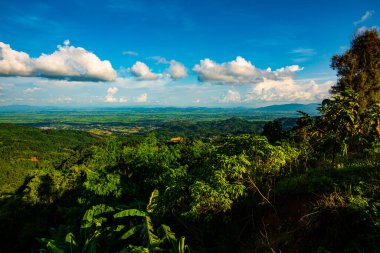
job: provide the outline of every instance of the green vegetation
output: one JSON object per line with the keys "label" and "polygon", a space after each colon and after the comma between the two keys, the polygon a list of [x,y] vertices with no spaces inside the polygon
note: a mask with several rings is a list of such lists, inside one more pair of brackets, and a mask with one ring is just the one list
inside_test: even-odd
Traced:
{"label": "green vegetation", "polygon": [[[368,48],[360,46],[363,41],[370,41],[370,52],[378,52],[380,38],[376,31],[369,30],[354,38],[352,49],[341,56],[334,57],[333,66],[338,69],[339,84],[334,90],[335,94],[321,104],[319,116],[313,117],[303,111],[298,119],[258,120],[234,117],[230,118],[208,115],[212,120],[193,121],[186,119],[160,121],[152,128],[126,134],[105,128],[106,133],[90,128],[86,131],[68,130],[42,130],[34,127],[5,124],[0,125],[0,195],[0,251],[9,252],[230,252],[380,252],[380,173],[379,104],[375,98],[380,97],[379,83],[367,82],[365,94],[353,86],[347,76],[358,71],[362,77],[378,75],[380,68],[377,58],[367,58],[371,62],[356,70],[346,62],[361,61],[357,54]],[[178,136],[183,137],[171,142],[170,138]]]}
{"label": "green vegetation", "polygon": [[68,160],[72,159],[78,153],[83,152],[82,149],[98,142],[98,140],[87,133],[83,132],[66,130],[64,131],[46,130],[42,130],[31,127],[19,126],[8,124],[0,124],[0,166],[1,170],[0,177],[0,194],[12,193],[24,183],[25,177],[32,175],[38,171],[50,171],[60,167]]}

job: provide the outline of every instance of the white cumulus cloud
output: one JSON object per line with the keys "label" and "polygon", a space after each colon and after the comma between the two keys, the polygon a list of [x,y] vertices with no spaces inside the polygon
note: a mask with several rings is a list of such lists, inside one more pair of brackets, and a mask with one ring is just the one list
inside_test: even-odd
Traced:
{"label": "white cumulus cloud", "polygon": [[118,92],[118,88],[116,87],[111,87],[107,89],[107,93],[111,95],[113,95],[117,93]]}
{"label": "white cumulus cloud", "polygon": [[107,95],[105,97],[105,102],[112,103],[116,103],[117,101],[117,100],[113,95],[119,90],[115,87],[112,87],[107,90]]}
{"label": "white cumulus cloud", "polygon": [[151,71],[148,66],[145,63],[138,61],[128,70],[138,79],[141,80],[157,80],[159,76]]}
{"label": "white cumulus cloud", "polygon": [[27,53],[23,52],[19,52],[12,49],[9,44],[6,44],[0,41],[0,76],[28,76],[32,75],[33,71],[33,66],[32,61]]}
{"label": "white cumulus cloud", "polygon": [[146,93],[144,93],[142,94],[136,98],[136,102],[143,103],[147,102],[148,100],[148,94]]}
{"label": "white cumulus cloud", "polygon": [[50,54],[43,54],[37,58],[30,58],[28,54],[11,49],[10,45],[0,42],[0,75],[5,76],[32,76],[53,78],[71,80],[96,81],[113,81],[116,77],[116,72],[112,67],[111,63],[107,60],[101,61],[95,54],[84,49],[85,48],[70,46],[70,40],[65,40],[65,41],[63,46],[59,45],[58,50]]}
{"label": "white cumulus cloud", "polygon": [[170,64],[168,68],[167,67],[166,72],[172,79],[177,80],[187,76],[188,75],[186,67],[181,63],[174,60],[172,60],[168,63]]}
{"label": "white cumulus cloud", "polygon": [[294,73],[300,71],[304,69],[298,65],[292,65],[290,66],[283,67],[274,71],[270,71],[270,69],[267,69],[266,75],[263,75],[263,79],[267,78],[268,79],[276,80],[283,79],[292,78],[294,77]]}
{"label": "white cumulus cloud", "polygon": [[227,103],[234,102],[239,102],[241,101],[241,97],[239,92],[235,90],[228,90],[227,94],[219,101],[222,102]]}
{"label": "white cumulus cloud", "polygon": [[120,97],[119,100],[120,103],[124,103],[128,102],[127,98],[124,97]]}
{"label": "white cumulus cloud", "polygon": [[256,101],[279,102],[291,102],[320,101],[325,98],[329,96],[329,90],[333,83],[330,81],[321,84],[317,84],[316,82],[312,80],[305,82],[297,82],[292,78],[288,78],[280,80],[272,80],[264,78],[262,82],[252,85],[251,91],[247,93],[244,100],[245,102]]}
{"label": "white cumulus cloud", "polygon": [[[150,69],[146,66],[146,64],[140,62],[136,62],[136,64],[130,69],[133,75],[142,80],[155,80],[159,78],[163,79],[170,78],[174,80],[177,80],[185,77],[189,74],[188,73],[186,68],[182,63],[175,60],[170,60],[170,61],[163,57],[159,56],[155,56],[148,58],[155,60],[157,64],[167,64],[170,66],[169,67],[165,69],[163,73],[157,74],[152,73]],[[138,63],[139,63],[140,67],[135,69],[139,71],[136,71],[132,69]],[[143,70],[146,74],[147,78],[144,78],[141,73]]]}
{"label": "white cumulus cloud", "polygon": [[193,71],[198,74],[198,79],[203,82],[216,82],[220,84],[245,84],[256,83],[261,81],[265,78],[275,80],[294,76],[294,73],[303,69],[297,65],[287,66],[273,71],[269,68],[265,70],[260,69],[255,67],[251,62],[246,60],[242,56],[237,56],[234,61],[226,62],[219,64],[212,60],[208,59],[208,58],[200,61],[200,64],[196,64],[193,68]]}
{"label": "white cumulus cloud", "polygon": [[117,98],[113,96],[120,90],[116,87],[111,87],[107,89],[107,95],[105,97],[104,101],[108,103],[124,103],[128,101],[125,97],[123,97]]}

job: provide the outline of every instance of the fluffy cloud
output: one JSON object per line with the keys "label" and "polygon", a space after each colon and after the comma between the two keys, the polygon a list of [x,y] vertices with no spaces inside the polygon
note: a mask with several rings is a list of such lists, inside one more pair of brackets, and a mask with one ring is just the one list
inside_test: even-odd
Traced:
{"label": "fluffy cloud", "polygon": [[125,103],[129,101],[126,99],[128,98],[123,97],[119,98],[119,100],[120,103]]}
{"label": "fluffy cloud", "polygon": [[111,87],[107,89],[107,94],[104,101],[108,103],[124,103],[128,101],[125,97],[122,97],[118,99],[113,96],[120,90],[116,87]]}
{"label": "fluffy cloud", "polygon": [[144,93],[142,94],[136,98],[136,102],[143,103],[147,102],[148,100],[148,94],[146,93]]}
{"label": "fluffy cloud", "polygon": [[328,97],[330,88],[333,83],[329,81],[322,84],[318,84],[313,80],[305,82],[297,82],[292,78],[288,78],[281,80],[272,80],[264,78],[262,82],[252,85],[251,91],[247,93],[244,100],[245,102],[256,101],[279,102],[291,102],[320,101],[325,98]]}
{"label": "fluffy cloud", "polygon": [[117,99],[112,96],[118,92],[118,88],[116,87],[111,87],[107,89],[107,94],[105,98],[105,102],[112,103],[118,102],[117,101]]}
{"label": "fluffy cloud", "polygon": [[372,10],[370,11],[366,11],[364,15],[360,18],[360,20],[355,21],[354,24],[355,26],[369,19],[374,13],[374,11]]}
{"label": "fluffy cloud", "polygon": [[240,83],[249,82],[260,75],[259,71],[249,62],[242,57],[238,56],[235,61],[219,64],[209,59],[208,58],[200,61],[200,64],[196,64],[193,68],[193,71],[199,75],[198,77],[200,81],[219,81],[229,83]]}
{"label": "fluffy cloud", "polygon": [[174,60],[172,60],[168,63],[170,64],[169,66],[166,70],[166,72],[172,79],[177,80],[187,76],[187,70],[183,64]]}
{"label": "fluffy cloud", "polygon": [[113,95],[117,93],[118,92],[118,88],[116,87],[111,87],[107,89],[107,94]]}
{"label": "fluffy cloud", "polygon": [[102,61],[94,54],[80,47],[69,46],[70,41],[66,40],[63,46],[59,45],[58,50],[50,54],[43,54],[37,58],[30,58],[28,54],[11,49],[10,45],[0,42],[0,75],[5,76],[34,76],[72,80],[95,81],[113,81],[116,77],[116,72],[112,67],[111,63],[106,60]]}
{"label": "fluffy cloud", "polygon": [[292,78],[294,77],[294,73],[300,71],[304,69],[297,65],[293,65],[289,66],[283,67],[272,72],[270,68],[267,69],[267,70],[264,76],[263,74],[263,80],[266,79],[278,80]]}
{"label": "fluffy cloud", "polygon": [[33,71],[33,66],[32,61],[27,53],[23,52],[19,52],[11,49],[10,45],[0,42],[0,76],[28,76],[32,75]]}
{"label": "fluffy cloud", "polygon": [[35,59],[35,72],[42,76],[64,78],[75,80],[111,81],[116,78],[116,73],[109,61],[102,61],[94,54],[85,50],[84,48],[69,46],[69,42],[65,41],[65,46],[58,46],[58,51],[56,51],[50,55],[42,54],[39,58]]}
{"label": "fluffy cloud", "polygon": [[298,65],[294,65],[281,68],[273,71],[269,68],[266,70],[262,70],[255,67],[251,62],[246,60],[243,57],[239,56],[233,61],[219,64],[209,59],[200,60],[200,64],[196,64],[193,68],[193,71],[198,74],[198,79],[203,82],[207,81],[216,82],[220,84],[228,83],[229,84],[242,84],[257,83],[261,81],[265,78],[275,80],[291,77],[295,74],[293,73],[302,70]]}
{"label": "fluffy cloud", "polygon": [[239,102],[241,101],[241,97],[239,92],[235,90],[228,90],[227,95],[223,97],[220,101],[221,102],[227,103],[232,102]]}
{"label": "fluffy cloud", "polygon": [[144,63],[139,61],[137,61],[129,70],[134,76],[140,80],[157,80],[159,76],[151,71],[148,66]]}
{"label": "fluffy cloud", "polygon": [[163,75],[162,73],[158,73],[158,74],[152,72],[151,70],[145,63],[138,61],[130,68],[127,70],[140,81],[163,79],[167,79],[170,78],[176,80],[187,76],[187,70],[185,66],[181,63],[174,60],[169,61],[162,57],[156,56],[155,57],[151,57],[151,59],[153,59],[157,61],[157,63],[164,64],[169,64],[169,67],[165,69]]}

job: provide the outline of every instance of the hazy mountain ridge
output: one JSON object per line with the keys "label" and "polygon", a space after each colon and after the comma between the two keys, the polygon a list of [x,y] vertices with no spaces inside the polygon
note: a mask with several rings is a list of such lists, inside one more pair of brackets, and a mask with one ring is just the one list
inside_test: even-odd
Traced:
{"label": "hazy mountain ridge", "polygon": [[255,108],[242,107],[228,108],[197,107],[130,107],[67,107],[45,106],[16,105],[0,106],[0,113],[23,112],[31,112],[54,111],[122,111],[126,110],[133,111],[245,111],[245,110],[261,112],[290,112],[303,111],[310,114],[314,115],[318,113],[317,109],[320,104],[319,103],[303,104],[292,103],[290,104],[272,105],[263,107]]}

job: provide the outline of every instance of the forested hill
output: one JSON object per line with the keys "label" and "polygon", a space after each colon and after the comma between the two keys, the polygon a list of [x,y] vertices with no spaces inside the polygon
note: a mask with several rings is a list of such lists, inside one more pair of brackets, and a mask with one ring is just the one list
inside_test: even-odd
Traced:
{"label": "forested hill", "polygon": [[173,120],[167,121],[160,124],[158,129],[154,131],[158,136],[162,136],[167,137],[174,135],[186,136],[187,138],[204,137],[208,137],[231,134],[254,133],[260,133],[266,121],[267,120],[262,120],[250,121],[246,120],[237,117],[233,117],[225,120],[203,121],[193,122],[195,121],[185,120],[179,121]]}
{"label": "forested hill", "polygon": [[99,142],[98,139],[85,132],[79,131],[63,130],[59,131],[55,130],[43,130],[32,127],[9,124],[0,124],[0,193],[12,193],[23,183],[26,176],[30,174],[32,170],[51,170],[60,166],[60,164],[81,148]]}

